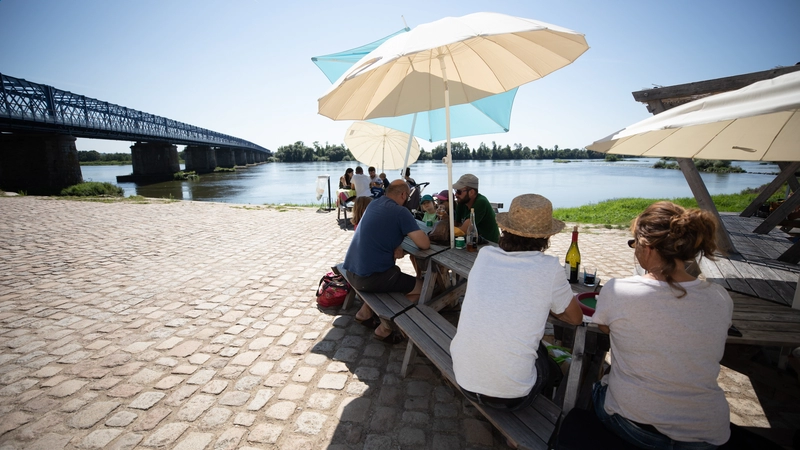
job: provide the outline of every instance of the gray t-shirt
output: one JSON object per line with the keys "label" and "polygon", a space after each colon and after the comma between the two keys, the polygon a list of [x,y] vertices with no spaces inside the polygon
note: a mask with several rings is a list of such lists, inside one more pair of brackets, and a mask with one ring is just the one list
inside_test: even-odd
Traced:
{"label": "gray t-shirt", "polygon": [[632,421],[651,425],[674,440],[690,442],[700,441],[720,445],[729,439],[729,408],[724,391],[716,384],[733,310],[732,299],[725,289],[718,285],[699,280],[679,284],[688,291],[684,297],[678,298],[679,293],[666,283],[639,276],[625,279],[611,279],[598,295],[596,311],[592,318],[593,323],[607,325],[610,329],[612,364],[610,374],[602,379],[608,386],[605,405],[606,413],[620,415]]}

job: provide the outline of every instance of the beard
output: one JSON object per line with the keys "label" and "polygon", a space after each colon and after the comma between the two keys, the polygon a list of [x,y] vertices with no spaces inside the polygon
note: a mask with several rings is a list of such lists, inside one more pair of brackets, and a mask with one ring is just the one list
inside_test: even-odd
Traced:
{"label": "beard", "polygon": [[470,199],[468,195],[464,195],[464,197],[462,198],[457,198],[457,203],[460,204],[468,204]]}

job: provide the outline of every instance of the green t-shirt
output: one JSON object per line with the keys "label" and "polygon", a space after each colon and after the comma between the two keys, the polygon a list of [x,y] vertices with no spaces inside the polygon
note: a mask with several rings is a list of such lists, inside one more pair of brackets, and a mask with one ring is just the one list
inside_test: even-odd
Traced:
{"label": "green t-shirt", "polygon": [[[493,208],[487,198],[481,194],[478,194],[472,207],[475,209],[476,223],[479,235],[489,241],[497,243],[500,235]],[[465,205],[457,203],[454,213],[454,219],[456,223],[461,223],[470,218],[470,208]]]}

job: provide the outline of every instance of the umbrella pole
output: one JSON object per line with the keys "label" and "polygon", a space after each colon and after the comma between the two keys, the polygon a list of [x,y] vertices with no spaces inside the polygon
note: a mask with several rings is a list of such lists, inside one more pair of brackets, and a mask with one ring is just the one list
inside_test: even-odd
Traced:
{"label": "umbrella pole", "polygon": [[439,59],[442,72],[444,87],[445,115],[446,123],[446,142],[448,177],[449,218],[450,236],[450,248],[454,248],[454,228],[454,204],[452,180],[452,158],[451,147],[450,124],[449,97],[449,90],[444,59],[444,55],[439,55]]}
{"label": "umbrella pole", "polygon": [[414,136],[415,125],[417,116],[417,113],[414,113],[412,120],[412,126],[409,135],[409,139],[407,144],[407,148],[403,167],[400,175],[401,179],[405,179],[405,173],[408,166],[408,162],[410,154],[410,150]]}

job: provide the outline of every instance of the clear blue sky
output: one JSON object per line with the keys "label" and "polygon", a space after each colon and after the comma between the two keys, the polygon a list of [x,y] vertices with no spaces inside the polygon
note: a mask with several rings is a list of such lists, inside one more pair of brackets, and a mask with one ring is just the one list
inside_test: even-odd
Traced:
{"label": "clear blue sky", "polygon": [[[514,105],[510,133],[458,139],[476,147],[480,142],[566,148],[582,147],[648,116],[645,106],[634,101],[630,92],[659,85],[665,86],[770,69],[800,63],[800,1],[674,0],[669,2],[572,0],[549,1],[469,0],[445,1],[430,0],[378,1],[154,0],[123,1],[93,0],[0,0],[0,69],[2,73],[243,138],[273,150],[296,141],[341,143],[350,121],[336,122],[317,114],[317,99],[330,84],[309,58],[348,49],[385,36],[403,27],[402,14],[410,27],[441,18],[488,10],[557,24],[584,33],[591,48],[572,65],[520,88]],[[78,140],[78,150],[129,151],[130,142]]]}

